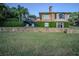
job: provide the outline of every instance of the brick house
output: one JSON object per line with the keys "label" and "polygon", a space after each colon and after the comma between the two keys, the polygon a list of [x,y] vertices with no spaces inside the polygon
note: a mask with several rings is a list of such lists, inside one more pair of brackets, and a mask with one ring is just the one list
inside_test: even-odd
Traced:
{"label": "brick house", "polygon": [[52,12],[52,6],[49,6],[49,12],[40,12],[39,15],[39,20],[37,22],[37,27],[49,27],[54,28],[52,27],[57,28],[65,28],[69,27],[68,18],[69,20],[69,13],[67,12]]}

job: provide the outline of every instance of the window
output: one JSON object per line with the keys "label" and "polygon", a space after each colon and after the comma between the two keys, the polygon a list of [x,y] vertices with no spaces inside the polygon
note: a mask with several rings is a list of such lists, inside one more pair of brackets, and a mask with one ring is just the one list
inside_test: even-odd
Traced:
{"label": "window", "polygon": [[59,15],[59,19],[65,19],[65,14],[61,13]]}
{"label": "window", "polygon": [[42,15],[42,19],[50,19],[49,15]]}
{"label": "window", "polygon": [[45,23],[45,25],[44,23],[45,27],[49,27],[49,23]]}

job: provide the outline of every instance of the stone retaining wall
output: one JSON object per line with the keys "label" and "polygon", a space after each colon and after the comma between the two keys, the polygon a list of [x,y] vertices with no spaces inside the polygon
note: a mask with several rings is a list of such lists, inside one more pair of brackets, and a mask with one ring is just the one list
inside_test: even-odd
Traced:
{"label": "stone retaining wall", "polygon": [[43,28],[35,27],[37,28],[27,27],[0,27],[0,32],[4,31],[9,32],[63,32],[66,31],[64,30],[68,28]]}

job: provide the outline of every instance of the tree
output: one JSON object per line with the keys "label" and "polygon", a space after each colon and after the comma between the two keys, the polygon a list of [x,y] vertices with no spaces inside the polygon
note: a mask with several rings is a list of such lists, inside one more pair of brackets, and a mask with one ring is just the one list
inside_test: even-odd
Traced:
{"label": "tree", "polygon": [[1,3],[0,3],[0,26],[2,26],[7,17],[6,13],[7,15],[7,6],[5,4]]}
{"label": "tree", "polygon": [[70,15],[69,20],[71,25],[76,25],[76,23],[75,23],[78,19],[79,21],[79,12],[70,12]]}
{"label": "tree", "polygon": [[16,7],[14,7],[10,8],[11,15],[10,13],[11,18],[18,18],[18,11]]}
{"label": "tree", "polygon": [[[12,19],[12,18],[18,18],[19,21],[22,21],[23,18],[22,17],[25,16],[26,18],[24,19],[27,20],[26,18],[28,18],[29,19],[28,17],[30,17],[31,19],[29,20],[30,21],[32,22],[34,19],[36,19],[36,16],[35,15],[30,15],[29,12],[27,8],[25,8],[19,5],[17,7],[10,7],[7,4],[4,4],[2,3],[0,4],[0,26],[3,26],[3,24],[7,23],[7,21],[9,21],[10,18],[11,20],[15,21],[15,19]],[[27,15],[28,17],[26,17]],[[11,22],[13,22],[11,21]],[[17,19],[16,19],[17,20]],[[33,19],[33,20],[32,19]],[[20,23],[20,22],[19,22]],[[13,23],[12,24],[13,24]]]}
{"label": "tree", "polygon": [[19,20],[20,22],[22,18],[22,14],[28,14],[29,15],[28,9],[20,6],[19,4],[18,7],[18,14]]}
{"label": "tree", "polygon": [[36,16],[34,15],[29,15],[30,18],[32,18],[36,19]]}
{"label": "tree", "polygon": [[6,7],[5,4],[1,3],[0,6],[0,19],[3,19],[3,17],[5,14]]}

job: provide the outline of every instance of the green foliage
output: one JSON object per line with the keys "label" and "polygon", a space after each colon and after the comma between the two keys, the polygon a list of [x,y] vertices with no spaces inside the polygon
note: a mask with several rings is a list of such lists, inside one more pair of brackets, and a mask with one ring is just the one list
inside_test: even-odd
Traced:
{"label": "green foliage", "polygon": [[56,22],[49,22],[49,27],[51,27],[52,29],[52,27],[56,28]]}
{"label": "green foliage", "polygon": [[20,22],[22,18],[22,14],[25,14],[29,15],[29,13],[28,9],[23,7],[19,5],[18,6],[17,11],[19,19]]}
{"label": "green foliage", "polygon": [[[49,23],[49,27],[52,28],[56,28],[56,22],[47,22]],[[45,22],[37,22],[36,25],[37,23],[37,27],[45,27]]]}
{"label": "green foliage", "polygon": [[7,21],[17,21],[18,23],[18,18],[8,18]]}
{"label": "green foliage", "polygon": [[64,27],[67,28],[69,27],[69,22],[64,22]]}
{"label": "green foliage", "polygon": [[22,23],[23,22],[13,21],[8,21],[4,23],[4,27],[19,27],[23,26]]}
{"label": "green foliage", "polygon": [[16,7],[13,7],[11,8],[10,9],[11,14],[10,12],[11,16],[10,14],[10,18],[17,17],[18,17],[18,11]]}
{"label": "green foliage", "polygon": [[[2,27],[6,26],[7,28],[7,26],[12,27],[22,26],[22,15],[24,14],[25,16],[25,14],[29,15],[29,13],[28,9],[23,7],[19,5],[16,7],[11,7],[11,8],[5,4],[1,3],[3,4],[0,4],[0,27],[4,26]],[[31,17],[35,18],[36,16],[35,15],[31,15]],[[14,20],[14,18],[15,18],[15,19]],[[17,18],[17,19],[16,20],[16,18]]]}
{"label": "green foliage", "polygon": [[[49,28],[56,28],[56,22],[48,22],[49,24]],[[36,25],[37,23],[37,27],[45,27],[44,24],[46,22],[37,22]],[[64,27],[67,28],[69,27],[69,22],[64,22]]]}
{"label": "green foliage", "polygon": [[5,4],[0,3],[0,21],[1,21],[6,18],[6,14],[5,16],[6,12],[7,6],[6,8]]}
{"label": "green foliage", "polygon": [[75,21],[79,20],[79,12],[70,12],[70,16],[69,19],[70,25],[74,25],[75,23]]}
{"label": "green foliage", "polygon": [[36,19],[36,16],[34,15],[29,15],[30,18],[32,18]]}
{"label": "green foliage", "polygon": [[38,27],[44,27],[44,23],[46,22],[37,22],[36,25]]}
{"label": "green foliage", "polygon": [[11,18],[9,19],[2,24],[2,27],[19,27],[23,26],[23,22],[21,21],[19,22],[17,18]]}

